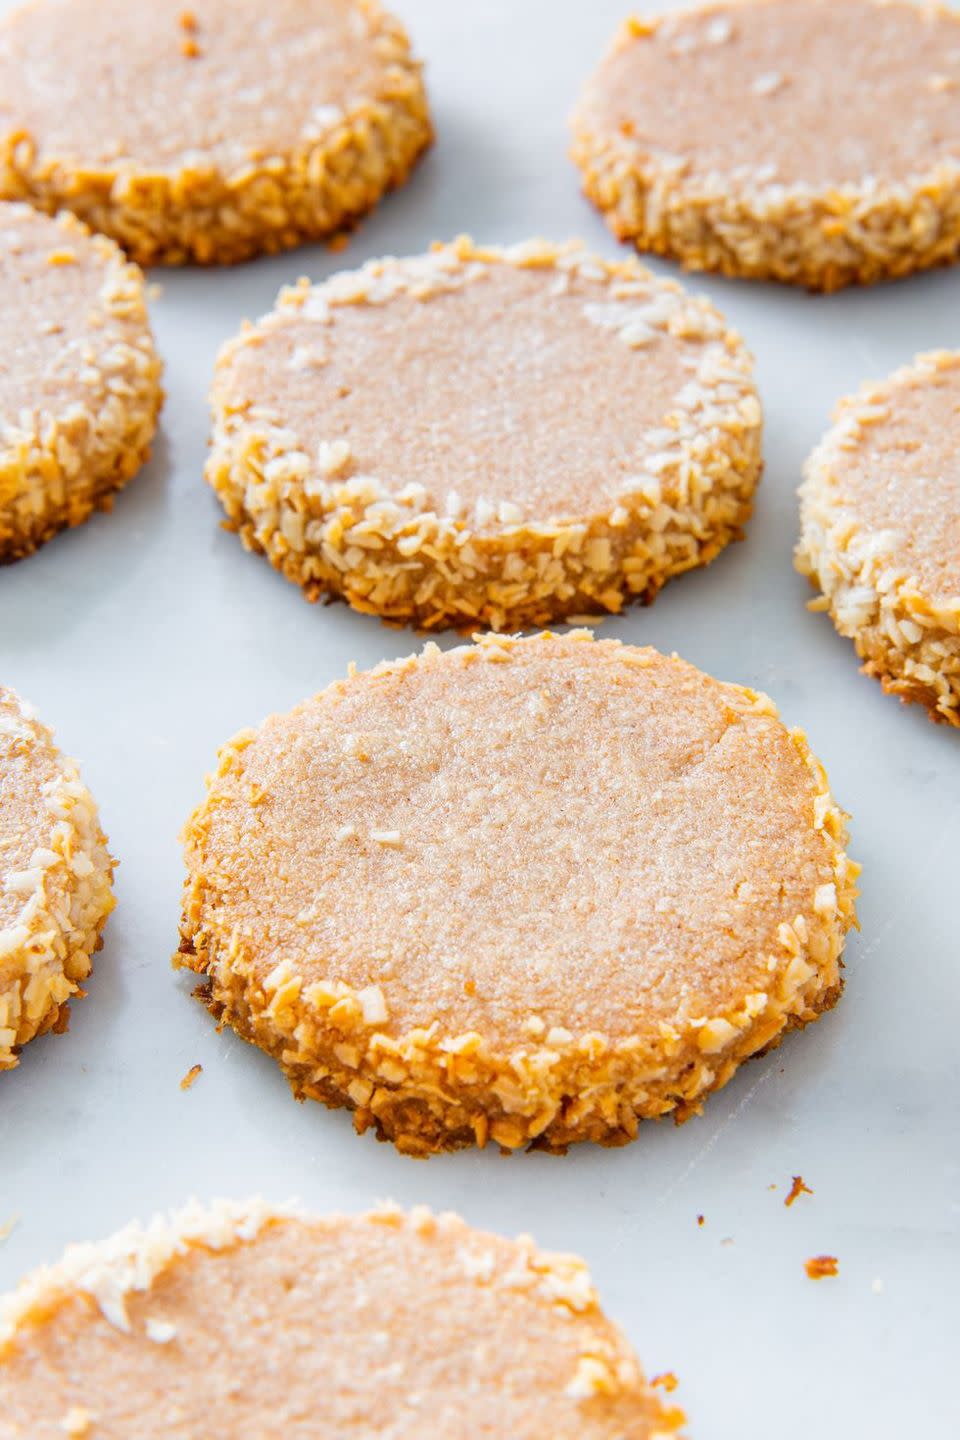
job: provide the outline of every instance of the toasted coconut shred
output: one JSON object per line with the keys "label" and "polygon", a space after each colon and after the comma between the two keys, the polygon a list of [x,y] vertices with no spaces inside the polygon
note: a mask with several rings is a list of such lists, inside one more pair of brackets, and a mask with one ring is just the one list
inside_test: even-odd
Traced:
{"label": "toasted coconut shred", "polygon": [[835,424],[807,461],[801,493],[801,535],[796,565],[822,592],[822,601],[840,634],[852,639],[865,671],[903,701],[923,704],[933,720],[960,727],[960,469],[956,461],[957,416],[960,405],[960,353],[941,351],[924,354],[880,383],[869,383],[839,405]]}
{"label": "toasted coconut shred", "polygon": [[5,360],[0,362],[0,563],[25,557],[62,528],[82,523],[97,508],[109,508],[113,496],[147,461],[162,400],[161,364],[155,350],[148,319],[143,275],[110,240],[94,235],[69,214],[50,219],[25,205],[0,203],[0,290],[9,335]]}
{"label": "toasted coconut shred", "polygon": [[[66,1433],[127,1440],[133,1422],[139,1440],[196,1433],[231,1380],[231,1436],[243,1440],[284,1433],[309,1414],[311,1434],[332,1439],[354,1427],[361,1406],[365,1433],[422,1436],[428,1403],[431,1432],[510,1435],[520,1440],[584,1436],[602,1440],[664,1440],[678,1431],[683,1415],[657,1398],[621,1333],[603,1315],[585,1265],[576,1256],[542,1253],[527,1236],[513,1241],[473,1230],[455,1215],[384,1205],[362,1216],[308,1217],[300,1209],[253,1202],[190,1206],[142,1227],[134,1224],[103,1243],[71,1246],[60,1263],[35,1273],[0,1303],[0,1374],[5,1398],[0,1430],[3,1440],[35,1440]],[[256,1372],[257,1387],[237,1386],[237,1375]]]}
{"label": "toasted coconut shred", "polygon": [[956,12],[942,5],[895,0],[742,0],[625,22],[610,52],[584,90],[573,119],[573,159],[582,171],[585,192],[603,213],[614,233],[642,249],[676,257],[692,269],[789,282],[824,290],[885,279],[955,260],[960,246],[960,126],[956,117],[960,84],[960,26]]}
{"label": "toasted coconut shred", "polygon": [[415,259],[376,261],[312,287],[306,280],[282,293],[274,311],[223,347],[212,394],[215,434],[206,474],[246,548],[262,553],[311,599],[338,595],[360,610],[430,628],[482,624],[497,629],[531,626],[569,615],[616,613],[629,598],[651,600],[668,578],[709,561],[744,529],[760,472],[761,415],[748,352],[713,307],[630,261],[609,263],[574,248],[535,241],[505,249],[480,249],[464,238]]}
{"label": "toasted coconut shred", "polygon": [[0,814],[0,1071],[16,1067],[20,1047],[39,1035],[66,1027],[70,998],[82,994],[81,984],[90,975],[93,955],[100,947],[103,926],[114,905],[112,890],[113,865],[91,795],[81,781],[75,763],[61,755],[50,732],[11,690],[0,687],[0,785],[5,799]]}
{"label": "toasted coconut shred", "polygon": [[185,25],[178,0],[132,6],[125,0],[37,0],[0,21],[0,198],[26,200],[48,211],[70,208],[93,228],[111,236],[140,264],[232,263],[340,232],[369,210],[389,188],[402,182],[433,135],[420,70],[402,26],[374,0],[206,0]]}
{"label": "toasted coconut shred", "polygon": [[[801,732],[786,730],[767,696],[712,680],[678,660],[578,633],[521,640],[496,635],[443,655],[436,647],[338,683],[312,701],[230,741],[185,834],[188,873],[177,963],[208,977],[202,993],[214,1014],[279,1060],[297,1096],[352,1109],[357,1130],[372,1128],[412,1156],[470,1144],[557,1149],[584,1138],[616,1146],[636,1137],[640,1118],[687,1117],[747,1059],[836,1003],[844,935],[854,920],[856,866],[845,855],[846,823]],[[249,781],[267,797],[250,806]],[[398,843],[377,839],[388,825]]]}

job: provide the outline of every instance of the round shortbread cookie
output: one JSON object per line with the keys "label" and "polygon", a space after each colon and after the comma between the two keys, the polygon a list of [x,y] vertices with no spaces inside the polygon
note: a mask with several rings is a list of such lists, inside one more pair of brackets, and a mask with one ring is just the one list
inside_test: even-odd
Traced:
{"label": "round shortbread cookie", "polygon": [[95,802],[80,780],[76,763],[60,754],[49,731],[11,690],[0,687],[0,1072],[17,1066],[20,1047],[40,1034],[67,1028],[69,998],[83,993],[80,987],[91,971],[93,953],[100,948],[103,925],[114,905],[112,890],[113,863],[99,821]]}
{"label": "round shortbread cookie", "polygon": [[713,307],[632,262],[611,263],[539,240],[508,249],[479,250],[464,238],[414,259],[377,261],[314,286],[305,281],[281,294],[276,309],[221,351],[212,398],[216,430],[206,475],[247,547],[262,552],[312,600],[324,593],[345,598],[358,609],[432,628],[483,623],[497,629],[520,628],[586,612],[617,611],[631,595],[650,600],[669,577],[709,561],[743,530],[760,472],[761,414],[746,350]]}
{"label": "round shortbread cookie", "polygon": [[619,1144],[636,1137],[638,1119],[673,1112],[683,1120],[745,1060],[834,1004],[840,992],[839,958],[853,915],[855,868],[844,855],[845,822],[801,733],[785,729],[768,697],[714,680],[681,661],[577,632],[520,639],[493,636],[445,653],[431,643],[422,653],[337,682],[312,700],[230,741],[185,834],[188,873],[178,962],[208,977],[200,992],[216,1016],[277,1058],[297,1095],[355,1109],[355,1121],[415,1155],[477,1142],[558,1149],[577,1139]]}
{"label": "round shortbread cookie", "polygon": [[628,21],[581,97],[573,122],[573,157],[583,173],[585,189],[617,235],[644,249],[675,257],[693,269],[797,283],[824,290],[890,278],[956,259],[960,240],[960,17],[946,7],[903,0],[731,0],[661,17]]}
{"label": "round shortbread cookie", "polygon": [[51,219],[25,205],[0,203],[0,309],[4,319],[0,353],[0,563],[26,556],[61,529],[82,523],[95,508],[109,508],[114,492],[132,478],[148,458],[162,399],[160,362],[155,351],[148,318],[143,275],[110,240],[92,234],[70,214]]}
{"label": "round shortbread cookie", "polygon": [[838,407],[835,424],[809,458],[801,491],[801,537],[796,564],[824,594],[814,607],[828,610],[840,634],[853,639],[866,673],[880,679],[886,691],[926,706],[932,719],[960,727],[960,353],[940,351],[922,355],[880,384],[868,384]]}
{"label": "round shortbread cookie", "polygon": [[340,231],[370,209],[387,189],[402,182],[432,135],[420,70],[402,27],[373,0],[195,0],[188,10],[180,0],[153,0],[140,6],[125,0],[32,0],[0,23],[0,198],[25,199],[45,209],[71,208],[95,229],[111,235],[140,263],[231,263]]}
{"label": "round shortbread cookie", "polygon": [[302,1433],[314,1440],[341,1440],[348,1434],[410,1440],[428,1435],[460,1440],[496,1436],[525,1440],[667,1440],[684,1420],[680,1411],[663,1407],[621,1333],[602,1313],[585,1264],[575,1256],[539,1252],[527,1236],[514,1241],[474,1230],[454,1215],[384,1206],[363,1216],[315,1218],[255,1201],[191,1207],[143,1226],[132,1225],[101,1244],[72,1245],[60,1263],[31,1275],[0,1304],[0,1440],[61,1440],[64,1435],[100,1440],[192,1440],[212,1432],[236,1440],[274,1440]]}

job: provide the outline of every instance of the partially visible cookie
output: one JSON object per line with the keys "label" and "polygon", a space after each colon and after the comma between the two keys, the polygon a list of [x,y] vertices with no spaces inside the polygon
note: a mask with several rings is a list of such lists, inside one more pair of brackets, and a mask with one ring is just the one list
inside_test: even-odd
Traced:
{"label": "partially visible cookie", "polygon": [[819,607],[828,610],[840,634],[852,638],[866,673],[880,679],[885,691],[926,706],[932,719],[960,727],[960,353],[940,351],[921,355],[883,382],[867,384],[837,407],[836,423],[809,458],[801,491],[801,536],[796,565],[824,593]]}
{"label": "partially visible cookie", "polygon": [[761,470],[761,414],[747,349],[714,308],[631,261],[610,263],[575,248],[535,241],[505,249],[480,249],[463,238],[421,257],[377,261],[312,286],[305,281],[281,294],[276,309],[223,348],[212,393],[215,433],[206,475],[247,548],[261,552],[310,597],[341,596],[357,609],[428,628],[483,625],[517,630],[571,615],[616,612],[632,597],[651,601],[668,578],[707,563],[744,530]]}
{"label": "partially visible cookie", "polygon": [[187,9],[182,0],[34,0],[0,21],[0,198],[24,199],[47,210],[70,208],[94,228],[113,237],[139,263],[230,263],[338,232],[369,210],[387,189],[401,182],[433,136],[420,71],[402,26],[373,0],[194,0]]}
{"label": "partially visible cookie", "polygon": [[768,697],[714,680],[679,660],[580,633],[494,638],[444,653],[430,643],[422,654],[354,675],[230,742],[186,831],[187,878],[178,962],[207,977],[201,992],[216,1017],[277,1058],[297,1096],[353,1109],[358,1130],[371,1128],[413,1156],[471,1144],[558,1149],[581,1139],[616,1145],[636,1138],[640,1118],[687,1117],[745,1061],[830,1008],[841,994],[840,957],[853,912],[857,868],[845,856],[845,821],[801,732],[786,730]]}
{"label": "partially visible cookie", "polygon": [[585,89],[573,120],[573,157],[583,173],[584,188],[619,237],[642,248],[675,257],[692,269],[796,283],[823,290],[895,277],[956,259],[960,243],[960,17],[947,6],[888,0],[722,0],[654,18],[630,19]]}
{"label": "partially visible cookie", "polygon": [[110,240],[92,234],[70,214],[52,219],[23,204],[0,204],[0,563],[26,556],[61,529],[82,523],[95,508],[109,508],[114,492],[132,478],[148,458],[162,399],[161,368],[149,327],[143,275]]}
{"label": "partially visible cookie", "polygon": [[319,1440],[380,1436],[401,1440],[440,1435],[456,1440],[667,1440],[684,1420],[679,1410],[664,1408],[621,1333],[603,1315],[584,1263],[574,1256],[540,1253],[527,1237],[512,1241],[474,1230],[454,1215],[384,1206],[363,1216],[312,1218],[290,1208],[220,1202],[205,1210],[197,1206],[120,1232],[102,1244],[72,1246],[58,1265],[36,1272],[0,1304],[0,1440],[133,1440],[193,1440],[212,1433],[236,1440],[278,1440],[298,1433]]}
{"label": "partially visible cookie", "polygon": [[100,947],[103,924],[114,906],[112,890],[113,865],[92,796],[80,780],[76,763],[60,754],[49,731],[13,691],[0,687],[0,1071],[16,1067],[20,1047],[40,1034],[66,1028],[69,999],[82,994],[81,985],[91,972],[92,956]]}

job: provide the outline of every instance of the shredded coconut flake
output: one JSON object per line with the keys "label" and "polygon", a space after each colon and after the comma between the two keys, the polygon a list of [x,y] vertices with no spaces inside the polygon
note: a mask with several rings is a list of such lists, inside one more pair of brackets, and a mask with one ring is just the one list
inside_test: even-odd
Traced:
{"label": "shredded coconut flake", "polygon": [[753,93],[759,96],[767,96],[776,93],[782,89],[786,83],[784,77],[778,72],[771,71],[758,75],[751,85]]}
{"label": "shredded coconut flake", "polygon": [[166,1322],[149,1316],[145,1323],[145,1332],[149,1340],[158,1345],[167,1345],[176,1337],[177,1327],[170,1322]]}

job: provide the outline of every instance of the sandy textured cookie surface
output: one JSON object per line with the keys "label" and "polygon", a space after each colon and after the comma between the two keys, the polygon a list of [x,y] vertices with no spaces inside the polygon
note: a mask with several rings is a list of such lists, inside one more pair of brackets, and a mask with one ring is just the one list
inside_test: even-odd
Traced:
{"label": "sandy textured cookie surface", "polygon": [[632,595],[651,599],[668,577],[710,560],[743,529],[760,471],[760,410],[746,350],[714,309],[631,262],[610,264],[573,249],[532,242],[506,250],[478,250],[464,239],[415,259],[379,261],[312,287],[306,281],[282,294],[275,310],[223,348],[213,389],[214,439],[207,475],[247,547],[261,551],[312,598],[329,592],[365,611],[434,627],[481,622],[502,630],[572,614],[616,610]]}
{"label": "sandy textured cookie surface", "polygon": [[207,796],[186,829],[187,880],[179,961],[206,975],[211,1010],[278,1059],[298,1095],[354,1108],[358,1129],[372,1125],[410,1154],[475,1142],[558,1147],[578,1138],[618,1144],[636,1136],[638,1117],[689,1113],[746,1058],[833,1004],[839,993],[839,956],[853,913],[854,868],[844,855],[845,823],[801,734],[784,728],[767,696],[712,680],[688,664],[581,632],[519,640],[496,636],[443,654],[432,644],[420,655],[353,676],[225,746]]}
{"label": "sandy textured cookie surface", "polygon": [[15,1067],[21,1045],[52,1029],[65,1028],[69,1003],[90,973],[93,953],[100,947],[102,927],[113,906],[111,861],[92,796],[81,782],[75,763],[60,754],[49,731],[13,692],[0,686],[0,1071]]}
{"label": "sandy textured cookie surface", "polygon": [[73,1246],[59,1265],[35,1273],[0,1305],[0,1440],[62,1440],[64,1434],[98,1440],[188,1440],[215,1433],[236,1440],[275,1440],[295,1434],[330,1440],[352,1435],[412,1440],[428,1435],[470,1440],[493,1436],[529,1440],[668,1440],[683,1417],[661,1406],[620,1332],[603,1315],[584,1263],[574,1256],[540,1253],[528,1239],[513,1241],[473,1230],[455,1216],[385,1206],[364,1216],[316,1219],[257,1203],[220,1204],[129,1227],[101,1245]]}
{"label": "sandy textured cookie surface", "polygon": [[960,238],[960,17],[943,6],[886,0],[737,0],[627,23],[584,91],[574,117],[574,158],[583,172],[585,189],[617,235],[645,249],[677,257],[692,268],[793,282],[824,289],[900,275],[957,258]]}
{"label": "sandy textured cookie surface", "polygon": [[853,639],[867,673],[879,678],[888,692],[927,705],[932,719],[960,725],[960,353],[938,351],[923,355],[881,383],[868,384],[839,406],[835,424],[807,462],[801,494],[802,529],[797,566],[823,591],[823,603],[840,633]]}
{"label": "sandy textured cookie surface", "polygon": [[0,203],[0,312],[4,318],[0,343],[0,563],[27,555],[60,529],[83,522],[95,508],[108,506],[111,498],[147,461],[161,402],[161,366],[152,342],[142,273],[108,239],[92,235],[69,214],[53,220],[25,205]]}
{"label": "sandy textured cookie surface", "polygon": [[0,197],[26,199],[46,209],[71,208],[93,227],[114,237],[140,263],[233,262],[337,231],[367,211],[388,188],[402,181],[432,135],[420,73],[402,27],[373,0],[199,0],[185,8],[181,0],[32,0],[0,23]]}

